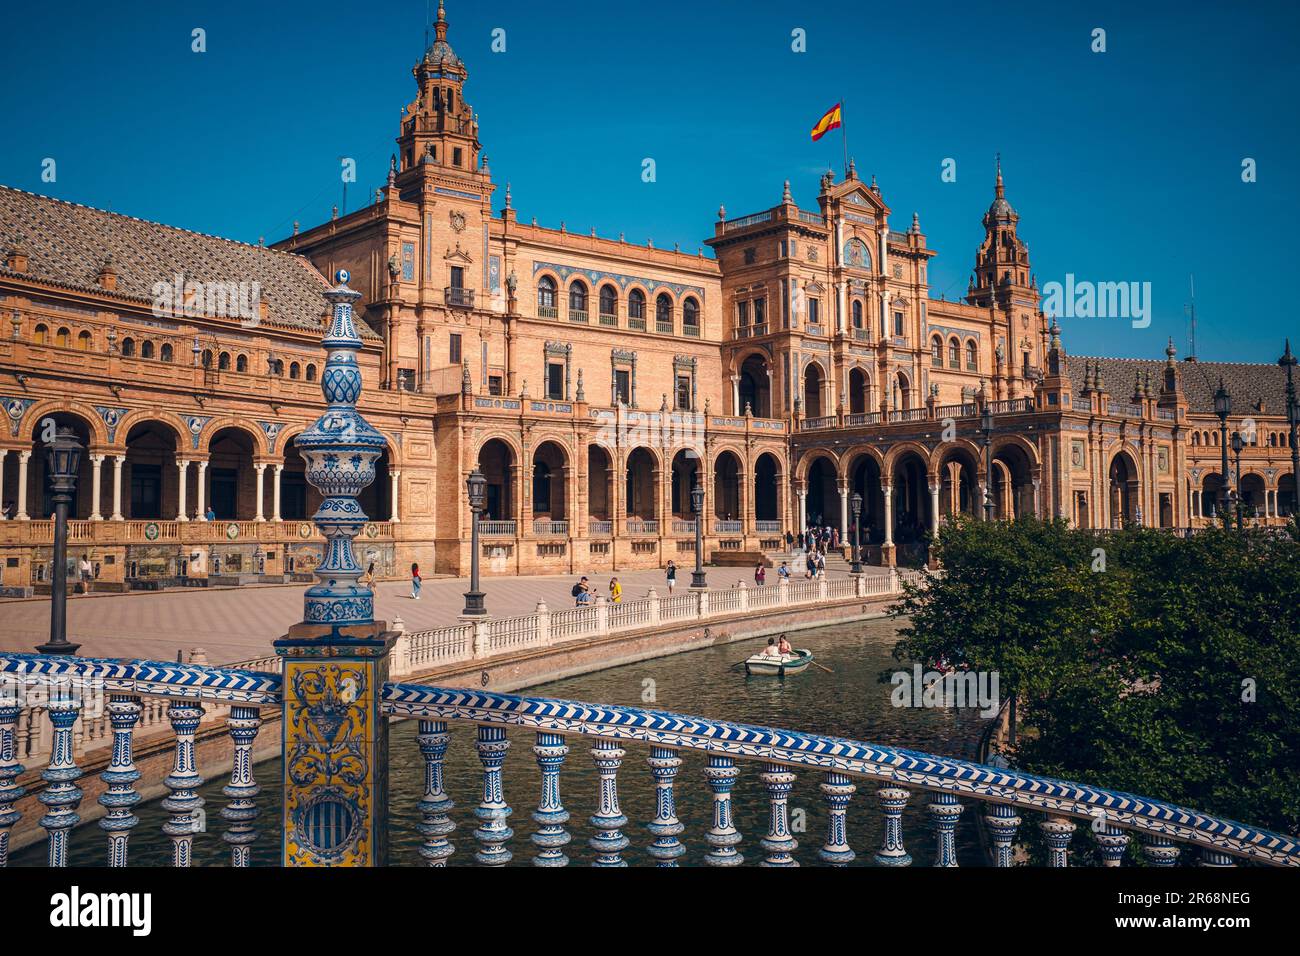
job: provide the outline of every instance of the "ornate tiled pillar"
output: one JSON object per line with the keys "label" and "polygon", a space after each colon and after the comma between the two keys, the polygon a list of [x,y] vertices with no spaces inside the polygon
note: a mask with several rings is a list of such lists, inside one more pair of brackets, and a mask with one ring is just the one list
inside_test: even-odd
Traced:
{"label": "ornate tiled pillar", "polygon": [[324,294],[333,314],[322,343],[328,355],[320,383],[328,408],[295,442],[306,462],[306,480],[321,492],[322,502],[312,520],[326,539],[323,561],[316,568],[317,583],[305,592],[304,619],[274,644],[284,663],[282,864],[288,866],[382,866],[386,861],[388,723],[380,708],[380,695],[388,674],[388,656],[397,635],[373,619],[373,592],[357,582],[363,570],[353,552],[353,539],[368,520],[356,497],[375,478],[375,463],[385,448],[385,439],[355,409],[363,386],[356,355],[362,344],[354,324],[352,306],[361,294],[347,287],[348,273],[340,269],[337,286]]}

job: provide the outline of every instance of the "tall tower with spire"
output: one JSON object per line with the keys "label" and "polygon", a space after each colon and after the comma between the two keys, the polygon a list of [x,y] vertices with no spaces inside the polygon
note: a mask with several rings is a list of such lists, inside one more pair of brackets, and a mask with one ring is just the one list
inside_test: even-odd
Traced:
{"label": "tall tower with spire", "polygon": [[478,170],[480,147],[477,118],[463,96],[463,88],[468,76],[467,69],[447,41],[448,25],[444,3],[440,0],[435,23],[435,39],[412,70],[418,86],[418,95],[403,111],[401,130],[398,140],[402,169],[408,170],[421,165],[434,165],[453,175],[463,172],[471,174]]}
{"label": "tall tower with spire", "polygon": [[1048,348],[1046,323],[1038,310],[1039,295],[1031,268],[1028,244],[1018,236],[1019,216],[1006,198],[999,153],[997,157],[994,199],[982,220],[985,236],[978,250],[966,300],[970,304],[993,310],[994,315],[995,383],[1006,382],[1009,396],[1015,398],[1021,390],[1032,386],[1030,379],[1040,376]]}

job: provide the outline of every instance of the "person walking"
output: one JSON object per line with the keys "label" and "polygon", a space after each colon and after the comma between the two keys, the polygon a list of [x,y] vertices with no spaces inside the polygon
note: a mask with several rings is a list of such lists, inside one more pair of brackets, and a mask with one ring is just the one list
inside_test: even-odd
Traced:
{"label": "person walking", "polygon": [[420,573],[418,563],[413,563],[411,567],[411,574],[412,588],[411,597],[415,600],[419,600],[422,583],[422,579]]}
{"label": "person walking", "polygon": [[366,571],[362,578],[362,583],[367,587],[373,589],[375,573],[375,567],[373,562],[370,562]]}
{"label": "person walking", "polygon": [[93,569],[91,563],[84,554],[79,561],[79,571],[82,593],[86,594],[90,594],[90,586],[93,575]]}
{"label": "person walking", "polygon": [[761,562],[755,567],[754,579],[757,586],[761,587],[765,584],[766,572],[765,566]]}
{"label": "person walking", "polygon": [[675,587],[677,569],[674,561],[669,559],[666,569],[666,579],[667,587],[670,597],[673,592]]}
{"label": "person walking", "polygon": [[788,580],[790,576],[790,569],[787,562],[783,561],[778,571],[778,578]]}
{"label": "person walking", "polygon": [[610,597],[611,603],[620,603],[623,592],[622,587],[617,578],[611,578],[609,586]]}

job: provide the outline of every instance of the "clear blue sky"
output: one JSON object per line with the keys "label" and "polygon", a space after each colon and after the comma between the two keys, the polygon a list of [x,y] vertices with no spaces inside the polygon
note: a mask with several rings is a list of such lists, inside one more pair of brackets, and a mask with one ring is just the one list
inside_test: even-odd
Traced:
{"label": "clear blue sky", "polygon": [[[838,132],[812,144],[807,129],[842,96],[850,150],[863,177],[876,176],[900,230],[917,210],[937,257],[930,273],[934,296],[963,294],[991,196],[994,154],[1001,150],[1007,186],[1041,284],[1073,273],[1082,280],[1152,282],[1153,323],[1142,331],[1121,320],[1080,319],[1063,322],[1071,352],[1159,357],[1169,334],[1185,352],[1188,274],[1196,273],[1200,357],[1272,362],[1285,334],[1300,339],[1294,288],[1300,185],[1295,109],[1300,17],[1293,4],[1099,3],[902,4],[584,0],[561,3],[449,1],[450,40],[471,71],[467,89],[502,200],[508,178],[520,217],[692,250],[711,233],[720,202],[732,217],[776,204],[787,177],[801,206],[814,209],[820,171],[842,162]],[[426,0],[363,4],[298,0],[104,4],[78,1],[13,6],[0,39],[5,71],[0,183],[232,238],[271,241],[326,218],[341,192],[338,157],[356,157],[359,177],[348,205],[383,181],[401,110],[415,89],[410,70],[424,46]],[[1258,183],[1241,182],[1243,157],[1258,161]],[[207,53],[190,52],[194,27],[207,30]],[[1106,29],[1107,53],[1089,50],[1094,27]],[[57,183],[39,179],[45,157],[57,159]],[[492,29],[506,30],[506,53],[490,52]],[[941,162],[956,159],[957,182],[940,181]],[[793,29],[806,30],[807,53],[791,52]],[[645,156],[657,163],[657,183],[640,180]]]}

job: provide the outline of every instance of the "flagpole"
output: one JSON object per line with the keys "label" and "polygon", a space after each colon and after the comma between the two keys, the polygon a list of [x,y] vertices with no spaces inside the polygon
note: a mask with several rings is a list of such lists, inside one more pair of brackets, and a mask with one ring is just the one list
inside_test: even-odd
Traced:
{"label": "flagpole", "polygon": [[848,165],[847,134],[844,113],[844,100],[842,96],[840,107],[840,125],[842,133],[843,150],[844,154],[843,167],[843,174],[846,181],[848,177]]}

